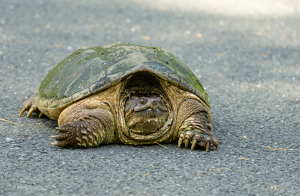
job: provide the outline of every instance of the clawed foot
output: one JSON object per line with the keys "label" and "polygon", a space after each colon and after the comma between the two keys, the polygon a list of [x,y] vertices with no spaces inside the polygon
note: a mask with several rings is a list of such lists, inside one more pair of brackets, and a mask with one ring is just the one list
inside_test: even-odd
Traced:
{"label": "clawed foot", "polygon": [[76,123],[74,122],[69,122],[69,123],[59,126],[61,127],[56,127],[57,131],[58,130],[55,136],[51,136],[51,138],[56,139],[56,141],[52,143],[51,144],[55,146],[66,147],[77,147],[75,140],[76,140]]}
{"label": "clawed foot", "polygon": [[181,147],[182,142],[184,142],[186,149],[191,143],[191,150],[192,150],[196,147],[197,143],[200,147],[205,147],[206,149],[206,151],[208,151],[210,146],[212,147],[216,147],[216,150],[218,150],[218,146],[219,144],[218,140],[211,135],[210,135],[206,133],[200,133],[194,130],[190,130],[180,134],[178,142],[178,147]]}
{"label": "clawed foot", "polygon": [[33,114],[31,113],[36,112],[39,113],[39,119],[43,114],[44,113],[40,113],[38,112],[40,112],[35,103],[35,97],[36,96],[32,97],[26,101],[24,101],[23,106],[20,110],[19,115],[20,116],[26,111],[28,111],[27,118],[28,118]]}
{"label": "clawed foot", "polygon": [[91,128],[86,126],[85,121],[80,121],[75,119],[73,122],[71,122],[64,124],[59,127],[56,128],[58,131],[55,136],[50,137],[57,140],[51,144],[55,146],[66,147],[92,147],[100,145],[100,143],[103,139],[100,138],[104,136],[100,133],[92,130],[92,126]]}

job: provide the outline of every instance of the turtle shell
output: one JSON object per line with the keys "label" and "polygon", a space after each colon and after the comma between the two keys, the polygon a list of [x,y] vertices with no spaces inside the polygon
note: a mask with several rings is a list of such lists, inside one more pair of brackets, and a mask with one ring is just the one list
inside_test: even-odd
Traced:
{"label": "turtle shell", "polygon": [[139,45],[123,43],[119,43],[88,48],[80,49],[72,53],[51,70],[46,77],[41,83],[37,93],[36,99],[38,107],[42,107],[48,110],[61,110],[75,101],[104,90],[115,85],[128,75],[138,71],[148,71],[155,74],[161,78],[182,89],[192,92],[202,99],[209,107],[210,100],[201,83],[188,67],[180,60],[172,54],[165,50],[158,47],[148,47]]}

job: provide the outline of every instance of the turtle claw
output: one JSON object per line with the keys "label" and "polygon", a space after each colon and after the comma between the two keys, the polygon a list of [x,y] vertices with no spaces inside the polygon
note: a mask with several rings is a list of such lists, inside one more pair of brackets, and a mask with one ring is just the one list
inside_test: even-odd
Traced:
{"label": "turtle claw", "polygon": [[43,115],[43,113],[40,113],[38,116],[38,118],[41,118]]}
{"label": "turtle claw", "polygon": [[61,127],[56,127],[55,129],[61,132],[65,132],[69,130]]}
{"label": "turtle claw", "polygon": [[59,144],[56,140],[55,142],[49,143],[54,146],[59,146]]}
{"label": "turtle claw", "polygon": [[197,141],[198,140],[193,140],[192,144],[191,149],[192,150],[196,147]]}
{"label": "turtle claw", "polygon": [[208,152],[210,147],[215,147],[217,151],[219,143],[217,139],[213,137],[213,135],[209,133],[197,131],[195,130],[191,130],[180,134],[178,142],[178,147],[181,147],[182,142],[184,141],[185,147],[185,148],[189,148],[188,147],[191,142],[191,150],[193,150],[197,145],[206,149],[206,152]]}
{"label": "turtle claw", "polygon": [[[33,114],[31,113],[35,112],[39,113],[39,109],[37,107],[35,103],[35,97],[36,96],[32,97],[29,99],[25,101],[24,100],[23,107],[20,109],[19,116],[22,116],[25,111],[28,111],[27,118],[28,118]],[[43,114],[41,113],[40,112],[39,117]]]}
{"label": "turtle claw", "polygon": [[185,145],[185,148],[187,148],[189,144],[189,139],[185,139],[184,141]]}
{"label": "turtle claw", "polygon": [[210,143],[208,142],[206,145],[206,152],[208,152]]}
{"label": "turtle claw", "polygon": [[35,109],[32,107],[31,107],[28,112],[27,117],[28,119],[34,111]]}
{"label": "turtle claw", "polygon": [[19,113],[19,117],[23,115],[22,114],[26,111],[26,108],[22,107]]}
{"label": "turtle claw", "polygon": [[178,141],[178,148],[180,148],[182,144],[183,140],[183,138],[181,136]]}

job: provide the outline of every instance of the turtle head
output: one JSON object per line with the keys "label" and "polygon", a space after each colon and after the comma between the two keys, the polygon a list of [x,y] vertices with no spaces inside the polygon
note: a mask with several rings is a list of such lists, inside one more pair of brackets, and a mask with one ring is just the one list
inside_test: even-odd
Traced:
{"label": "turtle head", "polygon": [[132,96],[126,101],[125,108],[125,119],[127,127],[131,129],[134,132],[145,135],[153,133],[159,130],[163,126],[167,119],[168,115],[167,108],[165,104],[159,96],[151,95],[143,95],[139,96]]}
{"label": "turtle head", "polygon": [[148,135],[154,133],[158,131],[163,127],[167,120],[169,115],[169,110],[166,104],[167,101],[166,96],[161,86],[159,78],[153,74],[148,72],[138,72],[128,79],[124,89],[125,91],[123,95],[125,104],[124,107],[124,114],[126,126],[130,129],[130,131],[140,135]]}

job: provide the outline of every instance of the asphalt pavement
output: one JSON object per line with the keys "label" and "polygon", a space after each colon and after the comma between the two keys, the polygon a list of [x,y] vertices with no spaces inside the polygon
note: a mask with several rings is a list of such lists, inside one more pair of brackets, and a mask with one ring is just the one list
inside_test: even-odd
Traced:
{"label": "asphalt pavement", "polygon": [[[256,0],[250,1],[226,0],[201,1],[197,0],[148,0],[51,0],[2,0],[0,6],[0,195],[300,195],[300,152],[299,148],[300,130],[300,2],[293,0]],[[175,144],[149,145],[136,146],[112,144],[89,149],[65,149],[49,145],[54,140],[49,137],[55,134],[56,121],[45,118],[39,119],[35,113],[32,118],[18,117],[18,113],[24,101],[35,94],[41,81],[53,67],[69,54],[82,47],[109,44],[117,41],[152,46],[159,46],[169,51],[186,63],[200,80],[211,98],[212,104],[213,132],[220,142],[219,151],[213,150],[206,152],[202,149],[193,150],[180,148]]]}

